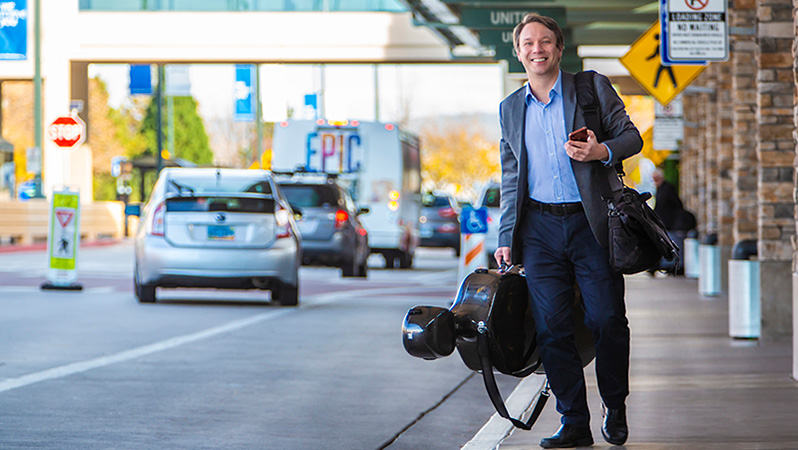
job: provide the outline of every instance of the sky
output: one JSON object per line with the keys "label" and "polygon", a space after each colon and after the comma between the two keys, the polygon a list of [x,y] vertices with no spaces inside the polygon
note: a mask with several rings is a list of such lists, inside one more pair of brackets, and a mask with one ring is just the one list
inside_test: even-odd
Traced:
{"label": "sky", "polygon": [[[411,119],[441,116],[478,114],[498,114],[498,105],[503,97],[503,77],[499,64],[386,65],[377,67],[379,90],[379,119],[383,121],[398,121],[406,108]],[[261,94],[264,120],[273,122],[285,120],[289,108],[293,108],[295,119],[310,113],[304,107],[304,96],[321,90],[322,71],[319,66],[263,64],[261,68]],[[375,120],[375,67],[371,65],[326,65],[324,69],[324,88],[326,118]],[[201,115],[207,120],[229,118],[233,115],[235,74],[234,65],[190,65],[191,95],[198,101]],[[117,108],[129,99],[129,66],[124,64],[106,65],[95,64],[90,66],[90,76],[100,76],[108,86],[111,106]]]}

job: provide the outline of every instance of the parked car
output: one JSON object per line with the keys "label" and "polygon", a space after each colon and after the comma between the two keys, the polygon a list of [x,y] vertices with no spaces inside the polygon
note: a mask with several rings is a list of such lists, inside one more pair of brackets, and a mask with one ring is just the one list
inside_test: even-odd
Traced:
{"label": "parked car", "polygon": [[498,232],[501,214],[500,203],[500,183],[492,182],[483,187],[476,203],[476,207],[486,207],[488,211],[488,230],[486,236],[485,247],[488,259],[489,268],[496,268],[497,264],[493,255],[498,247]]}
{"label": "parked car", "polygon": [[149,200],[142,211],[132,207],[129,213],[142,216],[135,240],[134,288],[137,299],[145,303],[156,302],[156,288],[266,289],[271,291],[273,300],[283,305],[298,305],[298,271],[301,259],[300,240],[292,209],[268,171],[206,168],[166,168],[161,172]]}
{"label": "parked car", "polygon": [[299,174],[290,179],[278,179],[278,183],[292,207],[302,211],[302,216],[297,222],[302,239],[302,264],[319,264],[340,267],[343,277],[367,277],[367,261],[370,251],[367,231],[360,221],[359,216],[369,212],[368,208],[357,208],[351,197],[343,187],[336,182],[334,177],[323,175]]}
{"label": "parked car", "polygon": [[449,247],[454,249],[456,255],[460,256],[460,222],[458,217],[460,209],[456,200],[450,195],[445,193],[429,192],[422,195],[422,206],[420,220],[420,246],[431,247]]}

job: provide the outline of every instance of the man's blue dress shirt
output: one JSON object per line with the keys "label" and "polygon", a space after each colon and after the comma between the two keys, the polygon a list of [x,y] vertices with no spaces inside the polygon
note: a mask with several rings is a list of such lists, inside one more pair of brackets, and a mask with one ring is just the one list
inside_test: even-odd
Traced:
{"label": "man's blue dress shirt", "polygon": [[525,129],[525,144],[529,163],[528,172],[529,197],[539,202],[550,203],[580,202],[581,198],[571,164],[571,160],[565,151],[564,144],[568,139],[565,126],[564,109],[562,91],[562,71],[549,94],[549,102],[545,104],[537,100],[527,83]]}

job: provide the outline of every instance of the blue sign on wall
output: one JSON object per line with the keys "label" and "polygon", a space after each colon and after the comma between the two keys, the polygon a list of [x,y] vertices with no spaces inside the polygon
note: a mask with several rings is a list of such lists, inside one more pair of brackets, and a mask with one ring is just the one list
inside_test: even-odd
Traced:
{"label": "blue sign on wall", "polygon": [[255,120],[255,99],[253,94],[252,83],[254,69],[254,65],[235,65],[236,79],[234,92],[235,94],[235,105],[234,120],[242,122],[250,122]]}
{"label": "blue sign on wall", "polygon": [[151,95],[153,91],[152,88],[152,77],[150,65],[130,65],[130,95],[139,94]]}
{"label": "blue sign on wall", "polygon": [[468,234],[483,233],[487,233],[488,211],[486,207],[475,208],[469,207],[464,207],[462,210],[460,219],[461,223],[461,233]]}
{"label": "blue sign on wall", "polygon": [[4,0],[0,2],[0,60],[27,60],[27,0]]}

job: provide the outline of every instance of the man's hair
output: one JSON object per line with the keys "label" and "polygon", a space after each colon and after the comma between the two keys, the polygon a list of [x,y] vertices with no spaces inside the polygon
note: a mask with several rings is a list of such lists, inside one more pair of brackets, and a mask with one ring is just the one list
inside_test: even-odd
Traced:
{"label": "man's hair", "polygon": [[557,22],[553,18],[532,12],[527,14],[518,25],[514,28],[513,35],[514,45],[517,52],[520,47],[520,35],[524,27],[530,23],[539,23],[554,32],[556,40],[556,45],[558,49],[564,49],[564,42],[563,33]]}

